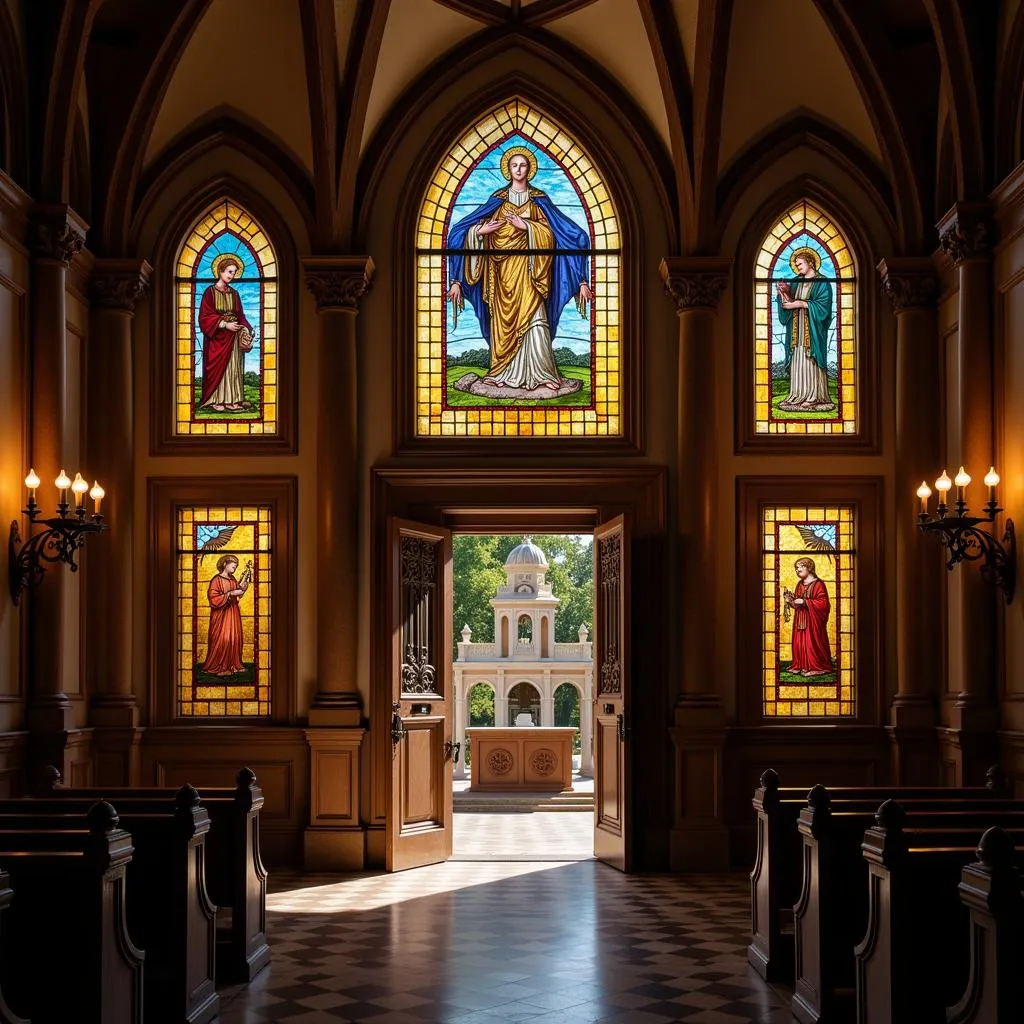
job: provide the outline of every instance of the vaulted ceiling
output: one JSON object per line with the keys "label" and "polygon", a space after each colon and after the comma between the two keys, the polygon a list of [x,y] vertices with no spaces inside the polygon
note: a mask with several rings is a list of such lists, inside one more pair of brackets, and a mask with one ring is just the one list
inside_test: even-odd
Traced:
{"label": "vaulted ceiling", "polygon": [[[0,0],[0,58],[21,51],[25,67],[0,71],[7,135],[29,134],[26,185],[45,201],[68,200],[71,187],[89,190],[90,244],[114,253],[128,246],[128,227],[147,186],[218,139],[273,152],[281,174],[307,207],[317,247],[342,250],[352,245],[360,170],[396,108],[430,89],[433,78],[501,44],[536,48],[593,81],[608,104],[627,108],[665,168],[684,251],[714,251],[720,210],[751,162],[796,145],[811,145],[849,166],[876,191],[907,251],[929,245],[940,201],[984,196],[1017,155],[1024,53],[1024,17],[1019,0],[999,4],[969,0],[244,0],[30,0]],[[17,116],[19,87],[30,115]]]}

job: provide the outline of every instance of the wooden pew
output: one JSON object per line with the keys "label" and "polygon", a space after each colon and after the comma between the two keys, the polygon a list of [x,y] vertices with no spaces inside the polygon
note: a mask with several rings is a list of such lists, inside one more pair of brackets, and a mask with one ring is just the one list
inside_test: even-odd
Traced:
{"label": "wooden pew", "polygon": [[[205,845],[211,822],[196,790],[187,785],[178,790],[172,803],[162,799],[141,813],[132,808],[120,813],[120,826],[130,832],[135,853],[127,870],[126,913],[129,935],[146,952],[145,1011],[147,1019],[177,1024],[206,1024],[219,1014],[219,998],[215,989],[216,907],[210,902],[205,883]],[[0,804],[0,851],[17,842],[20,831],[59,831],[80,827],[81,814],[62,813],[62,802],[47,800],[10,801],[6,806],[17,806],[21,813],[11,814]]]}
{"label": "wooden pew", "polygon": [[[753,796],[753,806],[757,816],[755,861],[751,876],[751,942],[748,948],[748,961],[764,979],[790,981],[793,977],[795,952],[791,908],[798,902],[801,891],[801,839],[796,827],[800,811],[806,804],[807,789],[780,786],[777,771],[766,769]],[[986,786],[974,788],[938,787],[839,787],[832,790],[833,799],[860,799],[873,811],[882,801],[891,797],[940,798],[955,795],[963,799],[993,799],[1008,793],[1006,777],[998,765],[988,769]]]}
{"label": "wooden pew", "polygon": [[[803,880],[800,897],[794,908],[794,932],[796,953],[795,988],[792,1004],[793,1016],[802,1024],[847,1019],[853,1001],[855,969],[853,950],[865,933],[868,912],[867,867],[860,848],[866,829],[876,824],[876,810],[855,799],[834,801],[826,787],[816,786],[809,792],[807,805],[801,810],[797,829],[801,835]],[[901,804],[907,815],[906,827],[925,844],[938,836],[966,837],[970,842],[986,828],[997,823],[1009,828],[1024,829],[1024,801],[1001,800],[911,799]]]}
{"label": "wooden pew", "polygon": [[[856,971],[856,1019],[859,1024],[946,1024],[947,1008],[967,989],[970,948],[969,914],[958,896],[958,879],[977,852],[966,831],[907,829],[907,815],[897,802],[889,800],[878,811],[878,823],[864,834],[863,855],[868,864],[868,923],[863,941],[855,949]],[[1024,837],[1019,829],[1008,834]]]}
{"label": "wooden pew", "polygon": [[[29,1020],[15,1014],[9,1007],[0,990],[0,1024],[32,1024]],[[7,872],[0,870],[0,913],[11,904],[14,894],[9,883],[9,876]]]}
{"label": "wooden pew", "polygon": [[18,896],[10,905],[0,943],[0,977],[11,1006],[19,1013],[29,1012],[35,1024],[143,1024],[143,953],[133,945],[125,923],[125,874],[134,853],[130,834],[118,827],[118,816],[111,804],[100,802],[80,818],[77,830],[8,832],[8,848],[3,859]]}
{"label": "wooden pew", "polygon": [[[260,856],[259,815],[265,799],[253,773],[248,767],[238,771],[236,787],[200,787],[198,791],[211,820],[211,827],[206,842],[206,884],[211,899],[222,913],[218,915],[217,967],[219,976],[226,980],[251,981],[270,961],[270,950],[266,936],[266,903],[267,873]],[[109,799],[121,808],[139,810],[139,801],[172,799],[176,790],[163,787],[66,788],[59,785],[60,773],[51,766],[45,772],[38,799],[63,801],[70,811],[79,809],[68,800]],[[0,807],[10,804],[0,800]]]}
{"label": "wooden pew", "polygon": [[985,832],[977,847],[977,861],[963,868],[959,888],[960,898],[970,913],[970,940],[969,977],[964,994],[957,1004],[947,1010],[947,1024],[1012,1024],[1019,1021],[1024,1013],[1024,898],[1021,891],[1021,877],[1014,865],[1016,853],[1011,837],[997,827]]}

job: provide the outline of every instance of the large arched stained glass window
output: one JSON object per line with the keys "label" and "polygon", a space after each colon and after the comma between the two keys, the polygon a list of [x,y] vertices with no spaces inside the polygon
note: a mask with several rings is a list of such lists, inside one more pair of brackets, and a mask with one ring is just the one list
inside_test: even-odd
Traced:
{"label": "large arched stained glass window", "polygon": [[415,435],[420,437],[525,436],[621,436],[623,387],[620,342],[620,226],[614,203],[603,178],[584,148],[554,121],[522,100],[512,100],[489,112],[456,141],[435,172],[421,206],[416,233]]}
{"label": "large arched stained glass window", "polygon": [[849,243],[832,219],[811,201],[801,200],[788,209],[774,224],[760,245],[754,269],[754,422],[756,434],[840,435],[857,433],[857,357],[856,262]]}
{"label": "large arched stained glass window", "polygon": [[230,200],[220,200],[198,219],[182,245],[176,260],[175,434],[196,437],[223,435],[266,435],[278,432],[278,321],[277,256],[265,232],[252,216]]}

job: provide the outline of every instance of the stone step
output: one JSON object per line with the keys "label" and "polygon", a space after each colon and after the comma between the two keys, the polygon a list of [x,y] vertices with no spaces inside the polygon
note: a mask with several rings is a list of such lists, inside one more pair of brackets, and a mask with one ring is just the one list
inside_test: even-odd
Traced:
{"label": "stone step", "polygon": [[594,808],[593,793],[572,794],[536,794],[456,793],[453,797],[453,810],[459,812],[501,812],[568,811],[592,813]]}

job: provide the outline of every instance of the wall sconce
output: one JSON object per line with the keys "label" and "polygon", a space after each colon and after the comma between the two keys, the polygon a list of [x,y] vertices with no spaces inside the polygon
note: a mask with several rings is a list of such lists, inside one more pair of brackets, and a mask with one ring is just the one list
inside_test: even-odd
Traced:
{"label": "wall sconce", "polygon": [[[77,572],[75,554],[84,544],[86,535],[106,529],[100,510],[105,491],[96,481],[91,488],[78,472],[73,482],[62,469],[55,483],[59,493],[56,517],[40,519],[41,510],[35,499],[40,480],[32,468],[24,480],[29,493],[28,501],[23,513],[29,518],[29,536],[23,545],[17,520],[12,521],[8,549],[9,585],[13,604],[18,605],[22,591],[39,583],[46,572],[46,563],[64,563]],[[93,516],[87,520],[84,502],[87,491],[94,504]],[[69,489],[74,497],[74,510],[68,500]],[[46,527],[41,532],[32,533],[34,527]]]}
{"label": "wall sconce", "polygon": [[[980,524],[993,523],[997,513],[1001,512],[996,499],[996,490],[1000,479],[993,466],[983,479],[988,491],[988,500],[983,507],[984,517],[971,516],[965,499],[966,489],[971,482],[971,478],[962,465],[952,481],[945,470],[934,483],[939,495],[936,517],[930,516],[927,503],[933,491],[924,480],[915,492],[920,500],[919,529],[937,534],[949,553],[946,569],[950,570],[961,561],[978,561],[983,579],[1001,588],[1007,604],[1012,602],[1015,589],[1016,565],[1016,545],[1013,521],[1007,517],[1001,544],[989,531],[979,528]],[[953,486],[957,487],[952,516],[946,497]]]}

